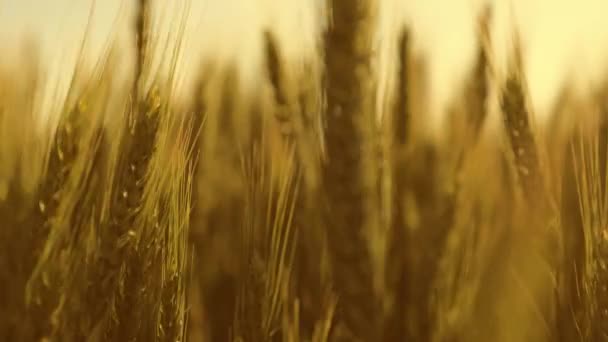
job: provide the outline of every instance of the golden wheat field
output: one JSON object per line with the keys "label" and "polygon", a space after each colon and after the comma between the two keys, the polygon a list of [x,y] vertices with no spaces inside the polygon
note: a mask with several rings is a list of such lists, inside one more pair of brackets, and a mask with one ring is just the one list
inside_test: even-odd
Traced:
{"label": "golden wheat field", "polygon": [[[17,68],[0,67],[0,341],[181,341],[276,341],[541,342],[608,341],[608,80],[582,92],[564,82],[546,121],[536,122],[518,31],[514,29],[506,68],[497,67],[492,37],[493,7],[484,5],[475,17],[475,58],[447,106],[439,139],[429,132],[428,87],[424,56],[411,47],[417,30],[406,23],[389,39],[391,67],[378,69],[374,38],[380,25],[376,0],[326,0],[322,5],[323,25],[308,58],[293,60],[273,28],[259,32],[263,63],[254,76],[255,87],[246,86],[238,66],[215,55],[196,62],[193,86],[184,88],[176,71],[178,60],[189,53],[187,45],[166,45],[184,32],[183,20],[174,19],[170,37],[160,35],[150,13],[151,0],[126,0],[136,7],[127,32],[133,59],[122,56],[124,47],[109,39],[99,59],[92,63],[79,55],[65,98],[52,95],[35,43],[27,45]],[[492,113],[502,119],[495,125],[488,120]],[[133,63],[126,78],[124,63]]]}

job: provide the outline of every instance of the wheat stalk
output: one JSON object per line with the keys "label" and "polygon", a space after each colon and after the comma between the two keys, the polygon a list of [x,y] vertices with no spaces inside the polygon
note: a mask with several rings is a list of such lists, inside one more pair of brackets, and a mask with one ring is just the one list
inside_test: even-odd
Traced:
{"label": "wheat stalk", "polygon": [[410,134],[411,124],[410,117],[411,113],[409,103],[408,88],[409,82],[408,77],[409,33],[407,29],[403,29],[399,38],[398,63],[398,91],[394,110],[393,110],[390,124],[392,141],[392,156],[391,161],[393,166],[392,175],[392,199],[391,208],[392,212],[389,244],[387,260],[387,282],[391,299],[389,303],[389,313],[385,325],[384,340],[389,341],[401,338],[407,334],[406,317],[406,306],[402,303],[408,303],[408,282],[407,255],[404,251],[404,247],[407,246],[407,234],[405,204],[407,189],[407,150],[408,144],[411,140]]}

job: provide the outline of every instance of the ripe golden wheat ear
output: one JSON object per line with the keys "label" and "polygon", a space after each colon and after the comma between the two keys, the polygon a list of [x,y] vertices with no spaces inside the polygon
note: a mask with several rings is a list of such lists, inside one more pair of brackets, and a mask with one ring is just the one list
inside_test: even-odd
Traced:
{"label": "ripe golden wheat ear", "polygon": [[377,339],[379,335],[379,305],[374,287],[374,272],[369,240],[374,209],[367,200],[374,198],[375,181],[369,177],[374,171],[374,126],[373,89],[375,82],[374,69],[372,63],[372,40],[374,33],[376,8],[373,1],[360,0],[356,1],[335,0],[330,2],[332,23],[325,35],[325,58],[327,106],[325,113],[326,127],[325,138],[327,157],[323,170],[323,186],[328,206],[323,214],[327,232],[334,288],[339,299],[336,311],[336,323],[331,334],[338,338],[367,341]]}

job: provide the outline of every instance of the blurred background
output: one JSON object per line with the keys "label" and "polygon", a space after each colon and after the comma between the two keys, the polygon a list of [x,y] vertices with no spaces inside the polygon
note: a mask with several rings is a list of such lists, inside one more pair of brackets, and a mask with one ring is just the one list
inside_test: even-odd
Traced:
{"label": "blurred background", "polygon": [[[505,65],[505,52],[509,51],[513,30],[518,28],[524,47],[525,68],[535,112],[541,119],[551,106],[555,96],[566,79],[577,87],[587,88],[604,77],[608,51],[608,29],[604,26],[608,2],[601,0],[490,0],[493,10],[492,33],[495,58],[499,68]],[[269,0],[167,0],[155,2],[156,18],[167,31],[176,21],[185,22],[184,44],[187,55],[179,62],[184,85],[191,83],[188,70],[198,67],[200,54],[209,54],[226,59],[236,59],[246,77],[251,80],[261,61],[261,30],[268,27],[275,30],[287,54],[294,58],[304,58],[314,45],[322,24],[319,19],[321,1]],[[131,0],[0,0],[0,38],[3,43],[0,63],[10,65],[22,57],[19,52],[25,44],[37,43],[53,86],[58,86],[75,60],[88,25],[89,39],[85,51],[91,65],[110,40],[116,41],[127,55],[131,50],[129,36],[132,14]],[[377,52],[380,74],[388,73],[391,67],[391,48],[401,24],[409,23],[414,33],[414,48],[425,56],[429,74],[431,122],[438,124],[445,105],[458,83],[465,75],[472,60],[475,46],[474,26],[482,1],[474,0],[381,0]],[[384,91],[381,82],[379,92]]]}

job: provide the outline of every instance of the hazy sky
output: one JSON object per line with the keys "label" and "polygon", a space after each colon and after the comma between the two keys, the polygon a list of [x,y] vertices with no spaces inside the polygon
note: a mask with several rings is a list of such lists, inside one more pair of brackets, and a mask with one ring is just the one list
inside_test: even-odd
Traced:
{"label": "hazy sky", "polygon": [[[604,75],[604,63],[608,56],[608,27],[604,21],[608,8],[608,0],[494,0],[493,40],[497,59],[502,63],[510,42],[509,38],[514,23],[520,29],[525,48],[526,70],[536,112],[543,112],[549,105],[566,74],[581,84],[597,81]],[[277,28],[283,42],[291,55],[298,56],[312,44],[317,25],[312,4],[321,0],[191,0],[187,33],[187,47],[189,51],[220,53],[227,58],[235,56],[245,67],[259,63],[259,29],[264,26]],[[381,10],[380,59],[387,57],[389,52],[386,47],[393,38],[399,24],[405,21],[410,22],[414,31],[416,48],[429,56],[433,105],[436,113],[468,68],[474,49],[474,22],[481,0],[380,0]],[[0,0],[0,39],[9,44],[2,44],[7,56],[11,46],[16,46],[26,33],[40,38],[46,61],[53,66],[69,64],[83,33],[92,4],[91,0]],[[114,28],[116,33],[128,32],[131,15],[131,0],[97,0],[92,13],[92,46],[99,46]],[[173,14],[178,13],[182,0],[157,0],[158,13]],[[189,59],[186,64],[195,64],[197,59]],[[93,48],[93,55],[99,51]]]}

